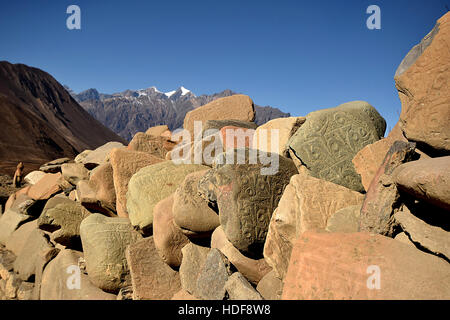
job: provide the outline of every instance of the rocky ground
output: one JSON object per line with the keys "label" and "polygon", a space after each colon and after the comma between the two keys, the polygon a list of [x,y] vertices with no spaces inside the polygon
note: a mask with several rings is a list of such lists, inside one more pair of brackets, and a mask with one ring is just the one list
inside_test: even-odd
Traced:
{"label": "rocky ground", "polygon": [[[108,300],[139,299],[213,300],[312,299],[450,299],[450,54],[449,50],[450,16],[450,12],[439,20],[435,29],[403,59],[395,76],[403,111],[395,128],[384,138],[386,123],[374,107],[363,101],[354,101],[299,117],[276,119],[258,127],[254,123],[254,104],[248,96],[240,95],[219,99],[186,114],[183,127],[193,136],[193,121],[202,121],[203,128],[219,130],[214,136],[207,135],[195,143],[180,142],[165,126],[152,127],[135,135],[127,147],[115,141],[81,153],[75,159],[63,158],[45,164],[25,177],[24,186],[18,190],[7,189],[8,197],[0,221],[0,298],[25,300],[94,299]],[[196,161],[195,150],[212,153],[214,161]],[[235,129],[241,129],[243,145],[229,135]],[[241,151],[245,156],[245,162],[230,163]],[[259,157],[257,163],[249,160],[254,151]],[[214,141],[221,141],[220,148],[212,148]],[[8,187],[8,177],[2,185]]]}

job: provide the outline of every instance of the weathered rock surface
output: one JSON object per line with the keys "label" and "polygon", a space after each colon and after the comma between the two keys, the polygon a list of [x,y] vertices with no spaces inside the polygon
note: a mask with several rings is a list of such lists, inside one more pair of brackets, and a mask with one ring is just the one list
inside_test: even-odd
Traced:
{"label": "weathered rock surface", "polygon": [[[219,131],[223,128],[227,126],[250,129],[255,129],[259,126],[253,122],[236,120],[228,119],[230,120],[208,120],[204,123],[203,130],[203,136],[207,135],[208,132]],[[212,131],[207,131],[210,130]]]}
{"label": "weathered rock surface", "polygon": [[40,229],[47,231],[51,233],[51,239],[55,242],[70,248],[80,248],[81,244],[80,235],[80,225],[83,219],[90,215],[90,212],[79,203],[64,197],[54,197],[47,202],[38,220],[38,225]]}
{"label": "weathered rock surface", "polygon": [[125,256],[125,249],[128,245],[136,242],[143,237],[134,230],[128,219],[119,217],[115,218],[108,217],[98,214],[92,214],[83,220],[80,226],[80,232],[87,272],[92,283],[101,289],[108,292],[117,293],[121,287],[128,285],[130,281],[129,274],[129,270]]}
{"label": "weathered rock surface", "polygon": [[359,219],[361,207],[360,205],[354,205],[341,209],[337,211],[328,219],[327,223],[326,230],[330,232],[341,232],[345,233],[358,232],[359,230],[359,223],[360,219]]}
{"label": "weathered rock surface", "polygon": [[61,250],[53,260],[49,262],[44,271],[42,277],[40,289],[40,300],[115,300],[116,296],[105,292],[93,285],[86,274],[79,269],[78,262],[79,258],[82,257],[82,253],[77,251],[66,249],[68,250]]}
{"label": "weathered rock surface", "polygon": [[412,160],[414,155],[415,144],[396,141],[389,150],[371,183],[363,202],[360,214],[360,231],[365,231],[387,235],[394,235],[396,226],[395,221],[392,217],[393,213],[399,208],[399,192],[393,180],[392,173],[394,169],[403,163]]}
{"label": "weathered rock surface", "polygon": [[197,286],[197,281],[201,270],[206,260],[208,254],[211,249],[206,247],[204,247],[191,243],[182,248],[182,254],[183,256],[181,265],[179,271],[182,288],[191,294],[195,294]]}
{"label": "weathered rock surface", "polygon": [[400,115],[400,125],[407,139],[443,155],[450,155],[450,53],[448,49],[450,42],[450,14],[448,13],[439,19],[431,32],[417,45],[406,56],[397,70],[395,77],[396,85],[402,105],[402,111]]}
{"label": "weathered rock surface", "polygon": [[282,298],[287,300],[296,299],[388,299],[400,300],[421,299],[450,299],[450,265],[444,260],[411,247],[393,239],[376,234],[362,233],[319,233],[309,232],[302,235],[297,241],[293,250],[284,286]]}
{"label": "weathered rock surface", "polygon": [[211,249],[206,258],[199,275],[197,281],[196,295],[205,300],[224,300],[226,293],[225,284],[233,272],[232,272],[230,263],[224,255],[217,249]]}
{"label": "weathered rock surface", "polygon": [[36,273],[36,269],[41,265],[41,259],[45,259],[46,262],[50,261],[58,252],[58,251],[49,240],[48,236],[42,230],[34,229],[30,234],[27,239],[24,246],[14,263],[14,269],[15,271],[23,281],[28,281]]}
{"label": "weathered rock surface", "polygon": [[183,289],[181,289],[181,290],[174,294],[174,296],[170,299],[173,300],[200,300]]}
{"label": "weathered rock surface", "polygon": [[85,203],[91,210],[99,212],[107,212],[111,213],[116,212],[116,194],[113,176],[113,169],[111,163],[107,162],[93,169],[90,175],[89,183],[81,186],[77,185],[78,189],[85,192],[85,201],[80,201]]}
{"label": "weathered rock surface", "polygon": [[85,150],[83,151],[75,157],[74,162],[77,163],[83,163],[84,159],[88,156],[88,154],[92,152],[92,150]]}
{"label": "weathered rock surface", "polygon": [[18,229],[20,225],[32,219],[33,217],[26,215],[21,214],[12,209],[8,209],[0,218],[0,244],[5,244],[14,231]]}
{"label": "weathered rock surface", "polygon": [[79,181],[84,180],[88,180],[89,178],[89,171],[85,168],[83,164],[75,163],[66,163],[61,166],[61,170],[63,178],[70,183],[75,186]]}
{"label": "weathered rock surface", "polygon": [[282,295],[283,285],[282,280],[277,277],[275,272],[272,270],[263,277],[258,284],[256,289],[261,295],[265,300],[280,300]]}
{"label": "weathered rock surface", "polygon": [[182,260],[182,248],[189,243],[189,239],[184,235],[182,231],[174,222],[172,210],[174,203],[173,195],[171,195],[156,204],[153,211],[154,215],[153,224],[153,239],[159,255],[166,264],[172,267],[180,267]]}
{"label": "weathered rock surface", "polygon": [[32,185],[36,184],[41,178],[45,176],[45,173],[41,171],[32,171],[24,177],[24,182],[29,184]]}
{"label": "weathered rock surface", "polygon": [[339,210],[354,205],[360,205],[363,200],[363,195],[357,192],[336,184],[310,176],[306,171],[301,171],[299,174],[292,177],[289,184],[286,188],[280,201],[271,219],[268,233],[264,248],[264,257],[268,264],[273,268],[280,279],[284,279],[287,269],[293,245],[296,238],[306,231],[311,230],[324,230],[330,217]]}
{"label": "weathered rock surface", "polygon": [[307,166],[313,176],[341,185],[356,191],[364,191],[361,181],[361,177],[356,173],[352,161],[354,157],[363,147],[376,141],[383,137],[386,127],[386,122],[371,105],[363,101],[353,101],[338,106],[338,107],[316,111],[307,115],[305,121],[291,138],[288,143],[290,148],[301,162]]}
{"label": "weathered rock surface", "polygon": [[352,161],[356,171],[361,177],[362,184],[365,190],[367,191],[375,175],[382,163],[387,153],[395,141],[399,141],[408,142],[404,136],[398,123],[397,123],[387,137],[367,145],[356,154]]}
{"label": "weathered rock surface", "polygon": [[207,169],[207,166],[197,165],[177,165],[170,161],[165,161],[140,169],[137,173],[133,175],[128,184],[127,201],[127,208],[130,220],[133,226],[137,226],[144,230],[148,229],[152,226],[153,220],[153,208],[159,201],[171,195],[184,180],[187,174],[194,172]]}
{"label": "weathered rock surface", "polygon": [[37,220],[32,220],[34,221],[27,222],[23,224],[9,236],[5,243],[6,249],[11,251],[17,256],[19,255],[26,244],[28,238],[32,231],[38,228]]}
{"label": "weathered rock surface", "polygon": [[254,284],[258,284],[261,279],[269,272],[271,271],[271,268],[264,259],[264,258],[256,260],[245,256],[236,248],[232,244],[227,238],[221,226],[219,226],[213,233],[211,239],[211,248],[215,248],[221,251],[227,258],[236,269],[247,279]]}
{"label": "weathered rock surface", "polygon": [[162,159],[165,159],[167,153],[173,149],[176,144],[168,139],[170,138],[165,137],[149,135],[138,131],[129,144],[127,149],[135,151],[145,152]]}
{"label": "weathered rock surface", "polygon": [[406,192],[415,197],[426,201],[434,205],[450,211],[450,156],[445,157],[431,158],[408,162],[397,167],[392,174],[394,181],[399,189]]}
{"label": "weathered rock surface", "polygon": [[133,298],[139,300],[149,299],[150,300],[168,300],[177,292],[181,289],[180,277],[178,273],[169,267],[159,256],[154,242],[153,237],[149,237],[132,244],[126,249],[126,256],[131,273],[131,280],[133,288]]}
{"label": "weathered rock surface", "polygon": [[302,124],[306,121],[306,117],[289,117],[285,118],[273,119],[257,128],[253,137],[253,148],[255,148],[267,152],[277,152],[282,155],[287,156],[287,144],[289,140]]}
{"label": "weathered rock surface", "polygon": [[62,190],[62,176],[60,172],[53,174],[47,174],[43,177],[35,184],[31,186],[27,194],[32,198],[36,200],[46,200]]}
{"label": "weathered rock surface", "polygon": [[141,169],[150,165],[165,161],[145,152],[134,151],[123,148],[121,149],[115,149],[110,152],[110,161],[113,171],[113,175],[116,198],[116,208],[118,216],[124,217],[128,217],[127,206],[126,207],[127,200],[126,196],[128,189],[128,184],[132,176]]}
{"label": "weathered rock surface", "polygon": [[156,126],[148,128],[146,132],[144,132],[148,135],[156,136],[160,136],[169,129],[167,125],[158,125],[160,126]]}
{"label": "weathered rock surface", "polygon": [[233,96],[217,99],[205,105],[188,112],[185,117],[183,127],[191,132],[192,136],[194,133],[194,121],[201,121],[203,126],[207,120],[238,120],[252,122],[255,117],[255,112],[253,102],[248,96],[242,95],[233,95]]}
{"label": "weathered rock surface", "polygon": [[227,292],[230,300],[263,300],[262,296],[256,291],[246,279],[243,275],[238,272],[235,272],[230,276],[225,284],[225,289]]}
{"label": "weathered rock surface", "polygon": [[450,232],[438,226],[431,225],[417,217],[404,205],[403,205],[399,211],[394,214],[394,218],[400,225],[403,230],[413,242],[418,244],[421,247],[437,255],[444,256],[450,262]]}
{"label": "weathered rock surface", "polygon": [[173,203],[173,212],[174,222],[181,228],[200,233],[207,232],[212,232],[220,223],[218,215],[198,193],[198,183],[208,170],[202,170],[187,175],[184,180],[176,190],[174,194]]}

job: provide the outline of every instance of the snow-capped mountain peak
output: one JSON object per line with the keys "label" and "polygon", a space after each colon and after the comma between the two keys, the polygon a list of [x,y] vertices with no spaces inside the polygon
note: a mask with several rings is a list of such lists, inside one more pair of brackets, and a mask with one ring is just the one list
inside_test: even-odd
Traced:
{"label": "snow-capped mountain peak", "polygon": [[176,91],[175,89],[174,91],[172,91],[164,93],[167,97],[170,97],[177,92]]}
{"label": "snow-capped mountain peak", "polygon": [[181,96],[182,95],[183,96],[190,92],[191,92],[191,91],[187,89],[182,86],[181,85],[180,89],[182,92]]}

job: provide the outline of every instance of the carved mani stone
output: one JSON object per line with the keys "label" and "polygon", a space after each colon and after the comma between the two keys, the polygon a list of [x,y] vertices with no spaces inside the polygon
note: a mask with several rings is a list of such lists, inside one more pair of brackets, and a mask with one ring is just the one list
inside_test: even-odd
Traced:
{"label": "carved mani stone", "polygon": [[261,175],[262,164],[225,164],[212,169],[213,173],[209,175],[209,190],[205,190],[213,199],[217,199],[220,223],[229,241],[239,250],[251,257],[261,257],[269,224],[273,211],[277,206],[283,192],[291,177],[298,172],[292,160],[277,154],[271,154],[279,157],[279,165],[277,173],[270,175]]}
{"label": "carved mani stone", "polygon": [[361,177],[357,174],[352,163],[352,159],[363,147],[376,141],[383,137],[387,124],[374,107],[363,101],[352,101],[333,108],[316,111],[306,115],[306,121],[289,140],[288,145],[298,159],[310,170],[313,176],[341,185],[356,191],[364,191],[361,181]]}

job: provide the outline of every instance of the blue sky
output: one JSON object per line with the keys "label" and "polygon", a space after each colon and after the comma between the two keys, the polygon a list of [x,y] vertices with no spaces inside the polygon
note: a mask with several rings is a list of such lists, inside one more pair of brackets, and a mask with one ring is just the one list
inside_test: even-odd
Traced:
{"label": "blue sky", "polygon": [[[322,1],[209,0],[173,1],[53,0],[0,0],[0,59],[41,68],[77,92],[93,87],[105,93],[156,86],[160,91],[169,91],[183,86],[198,94],[219,92],[228,89],[247,94],[259,105],[271,105],[298,117],[318,109],[332,107],[351,100],[367,100],[387,119],[389,129],[397,122],[401,106],[393,80],[395,70],[407,52],[431,30],[437,19],[447,12],[445,5],[450,6],[450,0]],[[66,9],[71,3],[81,7],[81,30],[67,30],[66,25]],[[366,8],[373,3],[381,8],[381,30],[368,30]]]}

